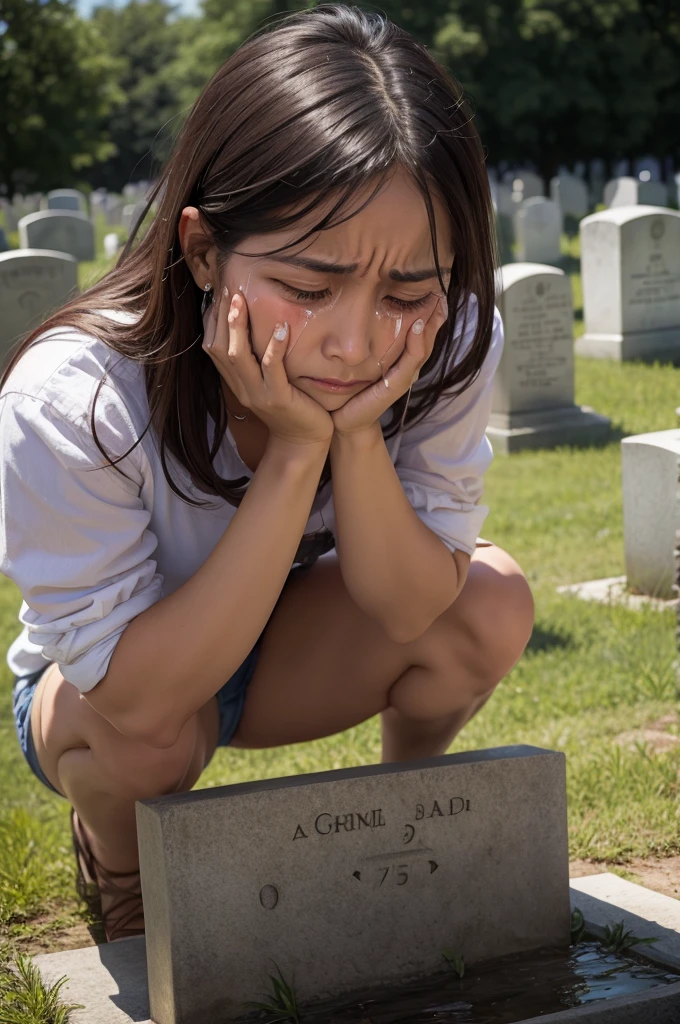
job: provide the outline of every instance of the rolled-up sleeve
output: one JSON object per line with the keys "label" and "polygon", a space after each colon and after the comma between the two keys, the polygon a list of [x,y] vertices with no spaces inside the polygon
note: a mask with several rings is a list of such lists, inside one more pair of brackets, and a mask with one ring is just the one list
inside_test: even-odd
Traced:
{"label": "rolled-up sleeve", "polygon": [[[128,623],[160,598],[163,581],[151,556],[158,545],[155,535],[147,529],[151,515],[141,500],[144,458],[140,446],[119,464],[126,476],[109,466],[93,441],[87,417],[68,418],[37,396],[10,392],[0,397],[0,571],[15,582],[24,598],[19,617],[28,632],[28,637],[47,660],[57,662],[65,678],[84,693],[93,688],[105,674],[116,643]],[[110,398],[105,399],[96,426],[101,445],[113,456],[125,452],[134,439],[123,410]]]}
{"label": "rolled-up sleeve", "polygon": [[[441,398],[421,422],[404,431],[395,463],[395,467],[407,498],[421,520],[453,551],[458,549],[470,554],[474,553],[476,541],[489,510],[487,506],[480,503],[483,493],[483,477],[493,458],[491,446],[485,434],[491,412],[493,380],[503,348],[503,330],[500,316],[496,310],[490,347],[478,377],[470,387],[458,396]],[[458,358],[471,342],[476,324],[474,316],[459,349]]]}

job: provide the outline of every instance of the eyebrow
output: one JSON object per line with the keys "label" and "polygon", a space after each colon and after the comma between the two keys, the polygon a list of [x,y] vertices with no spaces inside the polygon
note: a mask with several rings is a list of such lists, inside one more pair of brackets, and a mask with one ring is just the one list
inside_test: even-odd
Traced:
{"label": "eyebrow", "polygon": [[[269,257],[274,261],[298,267],[320,273],[328,273],[347,276],[357,271],[359,263],[345,264],[333,263],[302,256],[278,257]],[[403,283],[421,282],[437,277],[437,272],[436,268],[413,271],[400,271],[396,269],[391,269],[388,275],[391,280]],[[451,271],[443,269],[442,276],[450,276]]]}

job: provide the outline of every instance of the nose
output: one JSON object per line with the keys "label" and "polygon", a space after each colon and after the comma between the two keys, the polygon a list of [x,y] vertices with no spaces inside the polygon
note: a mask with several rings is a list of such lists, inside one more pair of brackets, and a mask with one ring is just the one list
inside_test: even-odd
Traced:
{"label": "nose", "polygon": [[377,370],[377,361],[374,355],[374,334],[378,330],[380,322],[375,313],[375,304],[369,299],[363,299],[356,296],[345,304],[338,302],[332,313],[332,321],[328,325],[328,331],[325,355],[329,358],[340,358],[347,367],[358,367],[365,363],[365,374],[373,376]]}

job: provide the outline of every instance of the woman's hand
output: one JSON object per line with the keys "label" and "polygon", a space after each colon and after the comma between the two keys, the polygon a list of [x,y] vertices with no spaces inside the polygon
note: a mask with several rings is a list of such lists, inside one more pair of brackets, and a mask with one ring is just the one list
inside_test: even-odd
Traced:
{"label": "woman's hand", "polygon": [[289,340],[289,325],[277,325],[259,365],[253,353],[248,336],[248,312],[245,296],[238,291],[231,298],[226,287],[220,300],[211,304],[204,317],[204,332],[203,349],[213,362],[221,376],[243,407],[252,411],[269,429],[271,435],[293,444],[329,443],[333,433],[333,422],[328,412],[320,404],[289,383],[283,363]]}
{"label": "woman's hand", "polygon": [[448,317],[448,309],[446,297],[442,295],[437,302],[427,322],[419,319],[414,322],[407,334],[405,347],[400,357],[382,378],[358,393],[332,415],[336,435],[346,435],[355,434],[372,427],[397,399],[406,393],[417,377],[420,370],[431,354],[438,331]]}

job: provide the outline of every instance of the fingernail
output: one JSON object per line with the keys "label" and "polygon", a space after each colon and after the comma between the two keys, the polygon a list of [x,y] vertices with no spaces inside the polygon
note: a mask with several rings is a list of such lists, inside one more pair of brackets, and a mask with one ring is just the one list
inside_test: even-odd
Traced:
{"label": "fingernail", "polygon": [[288,326],[286,322],[282,323],[277,323],[274,330],[273,334],[274,338],[278,341],[284,341],[287,336]]}
{"label": "fingernail", "polygon": [[238,308],[235,301],[236,297],[235,295],[231,301],[231,305],[230,310],[228,316],[228,323],[232,324],[237,319],[239,312]]}
{"label": "fingernail", "polygon": [[419,335],[423,333],[424,327],[424,323],[423,319],[419,318],[413,323],[412,328],[412,333]]}

